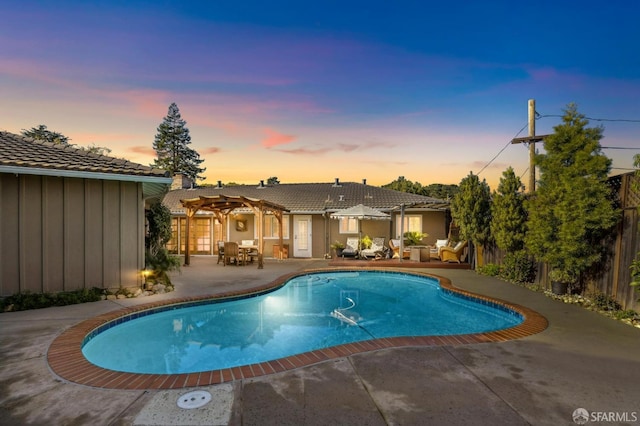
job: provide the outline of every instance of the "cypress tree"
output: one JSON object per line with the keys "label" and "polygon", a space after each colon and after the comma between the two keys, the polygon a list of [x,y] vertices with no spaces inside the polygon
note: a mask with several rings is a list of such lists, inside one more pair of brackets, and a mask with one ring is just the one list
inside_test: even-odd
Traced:
{"label": "cypress tree", "polygon": [[524,206],[524,196],[522,192],[523,186],[520,178],[516,176],[512,166],[502,173],[504,174],[501,178],[496,193],[493,194],[492,206],[491,232],[498,248],[506,252],[514,253],[523,250],[527,216]]}
{"label": "cypress tree", "polygon": [[602,241],[620,217],[610,198],[610,189],[606,182],[611,166],[611,160],[602,154],[600,142],[603,136],[603,127],[587,127],[589,122],[578,112],[575,104],[569,104],[562,119],[562,123],[554,127],[554,133],[544,140],[545,154],[536,154],[535,161],[541,172],[537,191],[527,204],[529,219],[526,241],[527,247],[539,261],[547,262],[551,268],[551,280],[571,284],[577,283],[585,272],[603,258],[604,252]]}
{"label": "cypress tree", "polygon": [[[490,188],[484,179],[481,183],[478,176],[470,172],[468,176],[462,179],[459,185],[459,191],[453,198],[451,202],[451,214],[455,224],[459,226],[460,238],[472,241],[476,248],[480,248],[489,242],[490,236],[491,208],[490,202],[491,198],[490,193]],[[478,253],[476,250],[475,255],[476,266],[483,266],[482,252]]]}

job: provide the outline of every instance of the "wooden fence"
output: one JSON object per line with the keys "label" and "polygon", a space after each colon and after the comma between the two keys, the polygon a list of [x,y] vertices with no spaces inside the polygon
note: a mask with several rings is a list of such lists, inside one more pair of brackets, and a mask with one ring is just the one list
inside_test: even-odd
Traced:
{"label": "wooden fence", "polygon": [[[608,247],[610,255],[602,262],[599,269],[600,273],[587,284],[586,292],[596,291],[611,296],[625,309],[633,309],[640,312],[640,291],[630,286],[631,278],[630,266],[640,249],[640,239],[638,225],[638,207],[640,203],[640,179],[633,172],[612,177],[608,181],[614,193],[617,194],[619,206],[622,212],[620,221],[615,229],[615,234],[605,243]],[[484,249],[484,263],[502,264],[504,253],[495,246],[489,246]],[[547,264],[538,263],[535,283],[549,290],[550,286],[547,277]]]}

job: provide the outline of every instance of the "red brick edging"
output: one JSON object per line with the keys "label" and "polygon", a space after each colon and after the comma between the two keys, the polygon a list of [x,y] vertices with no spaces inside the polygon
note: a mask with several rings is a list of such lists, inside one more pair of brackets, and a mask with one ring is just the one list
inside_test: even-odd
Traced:
{"label": "red brick edging", "polygon": [[[546,329],[548,325],[546,318],[529,308],[465,291],[457,288],[446,278],[423,273],[402,271],[402,273],[427,276],[438,279],[442,288],[506,307],[521,314],[525,318],[521,324],[507,329],[484,333],[443,336],[422,336],[387,338],[350,343],[291,356],[271,361],[238,367],[203,372],[179,374],[143,374],[119,372],[102,368],[90,363],[84,356],[81,349],[84,338],[93,330],[113,320],[133,313],[156,308],[166,305],[213,299],[225,298],[262,292],[282,285],[295,276],[316,272],[337,271],[352,271],[354,268],[328,268],[302,271],[285,275],[268,284],[255,288],[250,292],[231,292],[220,295],[178,299],[147,304],[122,309],[94,317],[69,328],[54,340],[47,353],[47,360],[52,371],[62,379],[75,383],[100,388],[140,390],[145,389],[174,389],[210,385],[271,374],[294,369],[341,357],[388,348],[419,346],[454,346],[477,343],[498,342],[516,339],[536,334]],[[361,270],[389,271],[389,268],[357,268]]]}

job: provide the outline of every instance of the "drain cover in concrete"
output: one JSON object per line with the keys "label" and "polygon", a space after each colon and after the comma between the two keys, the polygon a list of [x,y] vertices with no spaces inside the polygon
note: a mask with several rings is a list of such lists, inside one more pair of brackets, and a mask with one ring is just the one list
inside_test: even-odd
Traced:
{"label": "drain cover in concrete", "polygon": [[[166,425],[195,426],[227,425],[230,420],[234,397],[234,388],[230,383],[192,390],[194,391],[186,393],[189,389],[165,391],[150,391],[156,394],[145,405],[134,419],[134,425],[146,426],[157,425],[168,426]],[[181,400],[188,399],[189,409],[180,408]],[[200,403],[206,400],[207,402],[197,408],[191,404]]]}
{"label": "drain cover in concrete", "polygon": [[185,409],[193,409],[201,407],[210,402],[212,397],[210,393],[202,390],[198,390],[187,393],[183,395],[178,398],[177,403],[178,407]]}

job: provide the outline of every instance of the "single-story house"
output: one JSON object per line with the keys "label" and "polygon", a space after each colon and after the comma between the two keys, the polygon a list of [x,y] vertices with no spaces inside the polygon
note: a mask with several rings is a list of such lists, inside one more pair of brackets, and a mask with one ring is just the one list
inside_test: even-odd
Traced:
{"label": "single-story house", "polygon": [[[171,190],[165,195],[163,203],[170,209],[172,216],[173,237],[168,248],[174,253],[181,254],[185,253],[185,241],[186,211],[182,201],[223,195],[229,197],[239,196],[257,200],[263,200],[282,206],[287,210],[283,218],[283,257],[308,258],[321,258],[331,253],[330,245],[335,241],[346,242],[347,237],[384,237],[386,242],[401,235],[401,230],[427,233],[424,244],[434,244],[436,240],[446,238],[450,221],[449,203],[444,200],[372,186],[366,183],[342,182],[338,179],[328,183],[265,184],[262,180],[258,185],[237,185],[223,186],[220,181],[216,186],[194,187],[177,175]],[[258,240],[256,217],[251,210],[239,208],[230,212],[224,229],[213,213],[208,211],[198,211],[190,221],[190,254],[213,255],[217,253],[217,241],[229,241]],[[391,216],[389,220],[360,220],[351,218],[333,219],[330,214],[358,205],[363,204]],[[264,219],[264,253],[266,257],[279,257],[279,223],[274,216],[266,215]],[[401,227],[401,217],[405,223]]]}
{"label": "single-story house", "polygon": [[165,171],[111,157],[93,154],[71,146],[57,145],[6,132],[0,132],[0,296],[6,296],[20,292],[54,292],[96,287],[101,288],[132,287],[142,285],[144,264],[145,204],[154,198],[160,200],[170,187],[171,179]]}

